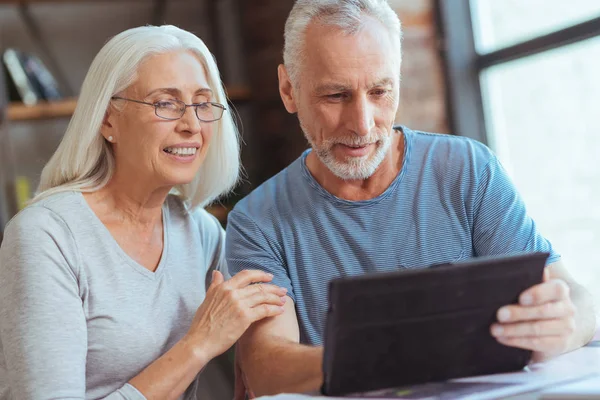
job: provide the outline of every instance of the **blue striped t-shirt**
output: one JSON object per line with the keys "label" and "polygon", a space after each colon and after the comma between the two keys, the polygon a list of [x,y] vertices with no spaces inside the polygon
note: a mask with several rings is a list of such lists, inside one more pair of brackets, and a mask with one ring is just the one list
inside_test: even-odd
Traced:
{"label": "blue striped t-shirt", "polygon": [[288,289],[289,296],[294,300],[300,329],[301,343],[319,345],[323,342],[329,280],[339,277],[420,267],[478,256],[501,254],[524,251],[550,251],[549,264],[560,259],[547,240],[540,235],[533,220],[528,216],[523,202],[495,155],[481,143],[464,137],[417,132],[402,127],[405,138],[405,156],[401,171],[385,192],[373,199],[362,201],[348,201],[335,197],[316,182],[304,163],[309,150],[288,167],[256,189],[238,204],[229,215],[226,240],[226,254],[229,270],[233,274],[245,269],[261,269],[274,274],[273,283]]}

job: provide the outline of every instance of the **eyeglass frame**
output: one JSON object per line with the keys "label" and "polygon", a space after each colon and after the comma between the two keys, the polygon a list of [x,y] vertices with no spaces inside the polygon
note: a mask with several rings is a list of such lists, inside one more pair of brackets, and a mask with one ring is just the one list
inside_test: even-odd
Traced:
{"label": "eyeglass frame", "polygon": [[[207,123],[214,122],[219,120],[223,117],[224,113],[227,109],[224,105],[214,102],[206,102],[187,104],[180,100],[176,99],[167,101],[176,102],[183,105],[184,107],[180,117],[176,118],[166,118],[162,116],[158,115],[158,104],[160,101],[153,103],[145,102],[138,100],[126,98],[118,96],[112,96],[110,100],[123,100],[137,103],[152,106],[155,108],[155,115],[160,118],[166,120],[172,121],[181,119],[185,114],[188,107],[194,107],[194,113],[200,122],[201,121]],[[219,108],[223,110],[219,118],[208,121],[200,118],[197,111],[199,106],[205,104],[210,104]]]}

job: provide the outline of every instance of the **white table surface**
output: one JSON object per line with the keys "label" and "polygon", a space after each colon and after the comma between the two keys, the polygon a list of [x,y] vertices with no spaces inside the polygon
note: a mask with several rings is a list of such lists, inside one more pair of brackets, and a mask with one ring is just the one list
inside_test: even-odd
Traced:
{"label": "white table surface", "polygon": [[[515,400],[548,399],[588,399],[593,398],[600,399],[600,347],[588,346],[545,362],[531,365],[525,370],[513,373],[493,375],[460,379],[454,382],[482,382],[505,383],[512,388],[502,393],[501,392],[478,393],[458,398],[467,399],[477,399],[500,398]],[[280,394],[282,395],[260,397],[260,400],[292,400],[325,399],[321,396],[293,394]],[[517,384],[521,384],[527,392],[523,393]],[[327,399],[336,399],[331,396]]]}

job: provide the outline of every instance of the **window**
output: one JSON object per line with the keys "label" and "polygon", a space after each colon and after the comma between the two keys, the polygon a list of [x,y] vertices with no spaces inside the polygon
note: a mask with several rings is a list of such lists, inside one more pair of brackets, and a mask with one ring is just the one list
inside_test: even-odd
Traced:
{"label": "window", "polygon": [[587,287],[600,303],[600,192],[600,134],[598,118],[600,110],[600,43],[600,2],[596,0],[502,0],[461,0],[451,3],[438,0],[446,47],[450,101],[455,132],[478,139],[494,150],[508,171],[527,204],[528,210],[545,236],[550,239],[575,278]]}
{"label": "window", "polygon": [[547,34],[588,20],[596,16],[600,16],[600,1],[596,0],[503,0],[471,0],[470,4],[476,49],[480,53],[487,53]]}

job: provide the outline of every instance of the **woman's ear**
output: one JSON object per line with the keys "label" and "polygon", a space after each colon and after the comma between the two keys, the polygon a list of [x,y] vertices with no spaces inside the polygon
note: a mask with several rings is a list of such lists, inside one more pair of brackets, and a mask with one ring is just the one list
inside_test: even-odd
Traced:
{"label": "woman's ear", "polygon": [[115,143],[116,139],[115,131],[112,121],[111,114],[110,110],[107,110],[104,116],[100,130],[103,137],[108,141],[112,143]]}

